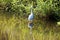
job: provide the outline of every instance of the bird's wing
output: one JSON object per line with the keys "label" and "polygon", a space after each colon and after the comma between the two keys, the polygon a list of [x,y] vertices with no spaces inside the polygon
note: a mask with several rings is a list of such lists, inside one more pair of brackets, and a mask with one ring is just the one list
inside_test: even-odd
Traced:
{"label": "bird's wing", "polygon": [[33,15],[29,15],[28,20],[33,20]]}

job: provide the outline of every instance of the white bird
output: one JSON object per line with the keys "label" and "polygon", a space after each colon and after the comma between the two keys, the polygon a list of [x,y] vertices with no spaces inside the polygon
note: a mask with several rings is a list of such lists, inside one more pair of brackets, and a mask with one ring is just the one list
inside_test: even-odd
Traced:
{"label": "white bird", "polygon": [[30,34],[32,34],[32,30],[33,24],[34,15],[32,9],[32,5],[30,9],[31,11],[31,13],[28,17],[28,22],[29,20],[28,25],[28,26],[30,29]]}
{"label": "white bird", "polygon": [[32,9],[32,5],[31,8],[31,13],[28,18],[28,21],[30,21],[34,19],[34,15]]}
{"label": "white bird", "polygon": [[29,20],[28,26],[31,30],[33,25],[33,24],[32,20],[33,22],[34,16],[32,9],[32,5],[31,7],[31,13],[28,17],[28,22]]}

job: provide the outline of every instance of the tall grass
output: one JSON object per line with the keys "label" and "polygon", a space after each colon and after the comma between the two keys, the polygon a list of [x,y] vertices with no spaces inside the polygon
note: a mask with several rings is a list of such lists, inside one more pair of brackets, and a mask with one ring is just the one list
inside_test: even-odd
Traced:
{"label": "tall grass", "polygon": [[[4,14],[0,14],[0,40],[60,40],[60,30],[59,32],[60,28],[60,27],[54,28],[56,27],[52,28],[52,30],[47,27],[45,29],[43,25],[42,27],[41,23],[40,25],[34,24],[33,31],[32,29],[32,34],[30,36],[30,31],[28,27],[28,23],[27,19],[19,18],[19,19],[14,15],[11,17],[7,19],[6,15]],[[36,21],[38,21],[37,19]]]}

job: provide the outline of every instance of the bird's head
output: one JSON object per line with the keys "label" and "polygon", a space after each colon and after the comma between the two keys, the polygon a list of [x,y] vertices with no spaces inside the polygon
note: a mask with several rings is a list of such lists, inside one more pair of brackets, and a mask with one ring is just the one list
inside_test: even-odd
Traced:
{"label": "bird's head", "polygon": [[31,4],[31,9],[33,7]]}

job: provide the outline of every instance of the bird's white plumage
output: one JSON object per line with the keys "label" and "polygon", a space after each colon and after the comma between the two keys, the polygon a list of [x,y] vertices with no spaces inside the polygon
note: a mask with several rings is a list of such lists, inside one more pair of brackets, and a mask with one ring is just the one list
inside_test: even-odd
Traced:
{"label": "bird's white plumage", "polygon": [[31,20],[33,20],[34,16],[33,12],[32,11],[32,5],[31,8],[31,13],[28,17],[29,22]]}
{"label": "bird's white plumage", "polygon": [[28,20],[33,20],[34,16],[33,14],[30,14],[28,18]]}

